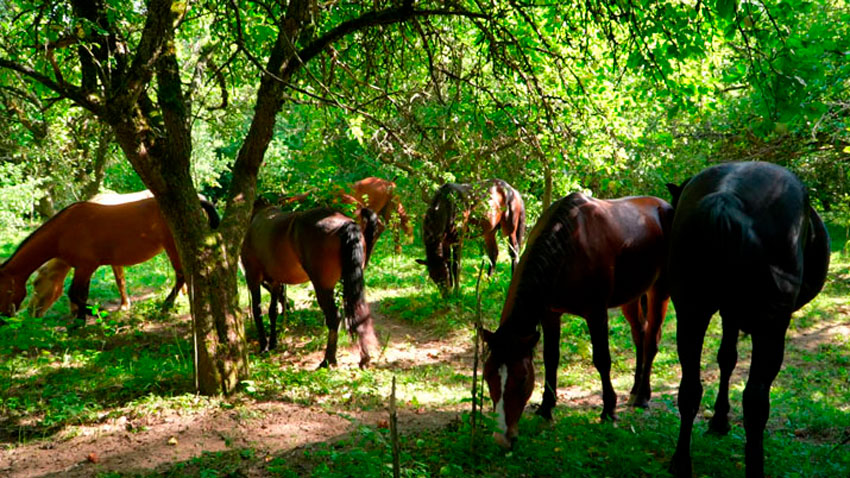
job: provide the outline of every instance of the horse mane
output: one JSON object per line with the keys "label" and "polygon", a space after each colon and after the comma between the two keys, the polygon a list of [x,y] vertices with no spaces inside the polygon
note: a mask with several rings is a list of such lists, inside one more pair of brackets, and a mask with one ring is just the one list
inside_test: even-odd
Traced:
{"label": "horse mane", "polygon": [[50,225],[61,216],[67,213],[67,211],[81,203],[78,201],[67,206],[51,217],[23,240],[16,249],[0,266],[0,268],[4,268],[26,245],[44,229]]}
{"label": "horse mane", "polygon": [[553,203],[540,219],[529,237],[524,257],[514,274],[517,281],[515,290],[508,292],[509,299],[513,291],[513,305],[504,309],[507,315],[503,315],[502,322],[506,322],[508,315],[513,315],[514,310],[533,307],[546,302],[543,298],[550,295],[551,283],[564,263],[570,264],[575,253],[571,238],[575,231],[575,222],[568,213],[577,205],[587,201],[583,195],[574,193]]}

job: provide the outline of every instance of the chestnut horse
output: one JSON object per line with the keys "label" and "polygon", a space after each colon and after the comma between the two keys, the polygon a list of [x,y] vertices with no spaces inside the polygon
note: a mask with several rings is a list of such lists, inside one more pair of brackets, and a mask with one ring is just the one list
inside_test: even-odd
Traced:
{"label": "chestnut horse", "polygon": [[[367,177],[352,184],[349,193],[341,193],[341,198],[344,203],[356,204],[363,208],[367,208],[375,212],[387,226],[391,223],[393,212],[399,216],[399,225],[406,235],[410,235],[412,231],[406,211],[395,192],[395,182],[375,177]],[[394,239],[397,246],[400,242],[398,230],[395,229]]]}
{"label": "chestnut horse", "polygon": [[[259,338],[260,351],[266,351],[275,348],[277,339],[276,322],[282,285],[311,282],[328,328],[328,337],[325,356],[319,367],[335,366],[339,318],[334,296],[335,285],[341,280],[343,285],[343,299],[345,323],[351,334],[359,336],[360,366],[365,368],[370,362],[369,348],[375,341],[371,312],[365,297],[363,270],[368,262],[377,217],[368,209],[361,212],[369,226],[363,233],[355,221],[342,213],[326,207],[294,212],[286,212],[258,201],[255,205],[254,214],[242,247],[241,258],[246,280],[251,296],[252,310]],[[269,308],[270,336],[268,342],[262,321],[260,288],[265,283],[271,292],[271,303]]]}
{"label": "chestnut horse", "polygon": [[[499,414],[499,431],[493,435],[501,446],[511,446],[516,438],[519,419],[534,387],[533,349],[541,336],[536,327],[541,324],[544,340],[545,385],[542,404],[536,413],[550,420],[556,400],[561,315],[568,312],[586,319],[593,347],[593,362],[601,377],[603,402],[602,419],[615,419],[616,395],[610,381],[611,361],[608,342],[608,308],[619,307],[630,324],[636,351],[636,366],[629,404],[646,407],[651,395],[650,376],[668,303],[667,282],[664,275],[667,241],[674,210],[667,202],[655,197],[633,197],[611,200],[601,200],[574,193],[552,204],[542,216],[530,234],[529,243],[512,278],[498,328],[495,332],[481,330],[489,352],[483,371],[495,408]],[[642,304],[642,296],[646,296],[646,306]]]}
{"label": "chestnut horse", "polygon": [[516,265],[525,230],[525,210],[521,195],[504,180],[492,179],[474,184],[447,183],[440,187],[434,196],[425,215],[423,229],[426,259],[416,259],[418,263],[426,266],[430,277],[442,291],[459,288],[459,272],[462,253],[462,242],[469,234],[470,227],[484,237],[485,246],[490,262],[487,273],[492,275],[498,256],[496,234],[499,228],[508,240],[512,272]]}
{"label": "chestnut horse", "polygon": [[[30,308],[33,317],[42,317],[59,298],[63,291],[64,280],[71,268],[69,264],[59,259],[51,259],[37,270],[32,286],[33,294],[30,300]],[[100,204],[120,204],[153,197],[152,193],[148,190],[125,194],[111,193],[102,193],[93,197],[88,201]],[[126,310],[130,308],[131,302],[126,292],[126,282],[123,267],[118,265],[113,265],[112,269],[121,300],[118,310]],[[72,314],[76,313],[72,309]]]}
{"label": "chestnut horse", "polygon": [[[71,286],[68,292],[76,317],[84,323],[88,311],[86,306],[91,275],[100,265],[132,265],[146,261],[164,249],[175,269],[176,283],[165,302],[166,307],[170,306],[184,282],[182,269],[172,235],[161,213],[156,199],[152,197],[126,203],[109,205],[90,202],[78,202],[67,207],[51,218],[24,240],[13,254],[0,267],[0,315],[14,316],[26,296],[26,280],[39,266],[52,259],[59,259],[75,270]],[[212,204],[202,199],[202,206],[209,216],[211,228],[217,226],[219,218]]]}
{"label": "chestnut horse", "polygon": [[677,311],[677,344],[682,373],[678,399],[681,421],[677,447],[670,468],[677,477],[692,477],[690,449],[692,425],[702,397],[700,364],[704,335],[714,313],[719,311],[722,318],[722,338],[717,357],[720,370],[720,385],[709,429],[722,434],[729,431],[729,382],[737,360],[737,340],[740,330],[752,336],[752,355],[749,375],[743,395],[744,425],[746,435],[745,460],[747,477],[764,477],[763,435],[769,412],[769,390],[783,362],[785,336],[792,314],[815,297],[824,284],[829,262],[829,239],[825,226],[810,204],[806,189],[797,177],[782,167],[767,163],[748,162],[723,164],[708,168],[679,186],[669,185],[676,210],[672,228],[669,261],[671,296]]}

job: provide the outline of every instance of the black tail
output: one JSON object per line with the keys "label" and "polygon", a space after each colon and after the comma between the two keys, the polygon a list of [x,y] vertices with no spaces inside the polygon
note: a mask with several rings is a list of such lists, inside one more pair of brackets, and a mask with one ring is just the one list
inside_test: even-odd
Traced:
{"label": "black tail", "polygon": [[384,226],[377,215],[370,209],[365,208],[360,209],[361,228],[363,237],[366,245],[365,256],[365,263],[364,268],[368,264],[371,254],[378,239],[384,230]]}
{"label": "black tail", "polygon": [[211,202],[204,199],[200,199],[201,205],[208,217],[209,225],[212,229],[216,229],[220,223],[220,217],[216,210],[214,206]]}
{"label": "black tail", "polygon": [[814,298],[821,290],[825,282],[830,260],[830,240],[828,232],[823,222],[815,210],[808,206],[809,228],[803,256],[804,260],[803,277],[800,291],[795,306],[796,311]]}
{"label": "black tail", "polygon": [[707,195],[700,202],[699,207],[706,216],[705,224],[707,229],[703,231],[703,238],[710,238],[716,246],[715,251],[717,255],[712,258],[727,263],[735,269],[741,270],[741,265],[751,262],[754,258],[749,253],[752,242],[750,235],[752,231],[752,219],[742,211],[743,204],[737,197],[731,194],[719,192]]}
{"label": "black tail", "polygon": [[344,320],[351,336],[355,337],[358,327],[370,319],[370,312],[368,304],[365,299],[363,268],[365,252],[362,241],[363,237],[359,226],[353,222],[345,224],[338,232],[341,242],[340,260],[341,262],[343,290]]}

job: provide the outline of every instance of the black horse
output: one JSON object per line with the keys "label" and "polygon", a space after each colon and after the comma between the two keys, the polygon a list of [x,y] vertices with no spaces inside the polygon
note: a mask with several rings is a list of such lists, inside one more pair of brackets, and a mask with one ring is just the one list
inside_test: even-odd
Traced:
{"label": "black horse", "polygon": [[426,259],[417,259],[418,263],[426,266],[430,277],[442,291],[459,287],[458,280],[464,237],[482,235],[490,262],[488,275],[495,269],[498,253],[496,234],[500,228],[509,242],[509,253],[513,270],[518,262],[519,252],[525,231],[525,213],[524,204],[519,192],[506,182],[498,178],[471,184],[445,183],[434,195],[424,218],[423,230]]}
{"label": "black horse", "polygon": [[722,320],[722,336],[718,359],[721,374],[719,391],[709,429],[719,433],[729,432],[729,381],[737,360],[737,339],[740,330],[751,335],[753,347],[750,371],[743,397],[747,477],[762,477],[764,465],[763,434],[769,412],[769,390],[783,362],[785,333],[793,313],[815,297],[824,284],[829,261],[829,238],[823,223],[810,204],[806,189],[797,177],[782,167],[760,162],[722,164],[708,168],[679,186],[668,184],[675,209],[668,263],[671,296],[677,312],[677,345],[682,371],[678,402],[681,418],[680,433],[670,470],[678,477],[691,477],[690,441],[693,423],[702,395],[700,360],[704,336],[712,315],[719,310]]}

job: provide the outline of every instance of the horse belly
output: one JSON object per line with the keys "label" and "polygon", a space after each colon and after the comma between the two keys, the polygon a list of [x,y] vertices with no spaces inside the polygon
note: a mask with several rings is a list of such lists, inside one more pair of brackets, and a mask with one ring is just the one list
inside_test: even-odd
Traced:
{"label": "horse belly", "polygon": [[284,247],[275,251],[273,260],[266,261],[266,276],[278,282],[291,285],[305,283],[310,279],[307,273],[302,266],[301,262],[294,250],[288,247]]}

